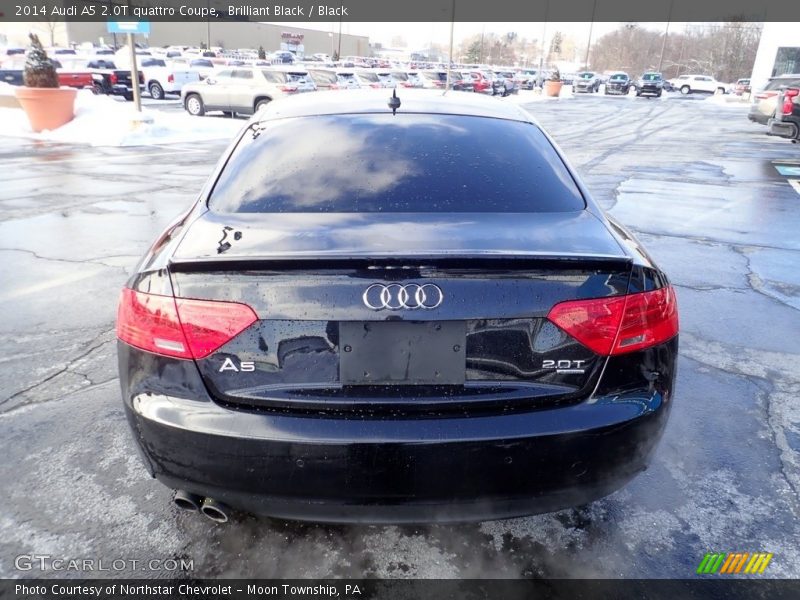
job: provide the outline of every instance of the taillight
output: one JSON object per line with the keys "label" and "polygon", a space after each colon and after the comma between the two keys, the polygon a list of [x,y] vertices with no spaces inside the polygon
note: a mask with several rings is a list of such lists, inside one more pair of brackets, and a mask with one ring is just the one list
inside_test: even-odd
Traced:
{"label": "taillight", "polygon": [[291,92],[295,92],[298,90],[297,86],[283,85],[284,86],[280,86],[280,90],[284,92],[290,93]]}
{"label": "taillight", "polygon": [[121,292],[117,321],[117,336],[123,341],[138,348],[161,355],[187,359],[201,359],[211,354],[255,322],[259,318],[249,306],[238,303],[178,298],[144,293],[125,288]]}
{"label": "taillight", "polygon": [[109,78],[112,85],[116,85],[118,82],[118,78],[116,74],[115,73],[111,73]]}
{"label": "taillight", "polygon": [[168,83],[174,83],[174,75],[171,73],[170,73],[167,78]]}
{"label": "taillight", "polygon": [[793,108],[793,99],[800,95],[800,89],[788,89],[784,91],[782,111],[784,115],[791,115]]}
{"label": "taillight", "polygon": [[550,311],[547,318],[586,347],[601,355],[616,355],[643,349],[666,341],[677,335],[679,327],[677,305],[674,290],[669,286],[657,290],[623,296],[562,302],[554,306]]}
{"label": "taillight", "polygon": [[778,92],[770,91],[766,91],[768,92],[762,92],[755,95],[755,98],[761,100],[767,99],[776,96]]}

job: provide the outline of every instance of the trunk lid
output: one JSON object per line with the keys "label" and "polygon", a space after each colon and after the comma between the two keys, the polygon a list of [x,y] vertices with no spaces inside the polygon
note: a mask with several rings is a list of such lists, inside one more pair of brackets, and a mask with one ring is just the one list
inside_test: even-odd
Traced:
{"label": "trunk lid", "polygon": [[271,410],[410,411],[473,410],[538,406],[584,398],[596,383],[605,361],[545,319],[548,312],[558,301],[626,294],[632,264],[601,221],[586,211],[578,213],[541,213],[521,215],[411,215],[317,214],[223,215],[207,213],[192,224],[169,264],[174,292],[178,297],[239,302],[251,306],[260,320],[209,356],[196,362],[213,397],[228,405]]}

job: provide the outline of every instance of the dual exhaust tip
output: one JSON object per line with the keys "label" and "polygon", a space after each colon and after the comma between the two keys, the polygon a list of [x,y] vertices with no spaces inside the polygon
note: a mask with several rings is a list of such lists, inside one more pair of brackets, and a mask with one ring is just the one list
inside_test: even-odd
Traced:
{"label": "dual exhaust tip", "polygon": [[232,511],[230,507],[211,498],[207,498],[182,490],[177,490],[174,495],[173,500],[176,507],[182,510],[190,511],[194,512],[198,511],[211,520],[217,523],[225,523],[229,521]]}

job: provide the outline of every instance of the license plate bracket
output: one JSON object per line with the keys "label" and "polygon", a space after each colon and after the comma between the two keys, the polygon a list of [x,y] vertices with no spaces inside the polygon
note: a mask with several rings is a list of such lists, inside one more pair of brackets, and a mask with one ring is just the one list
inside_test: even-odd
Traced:
{"label": "license plate bracket", "polygon": [[339,350],[340,382],[344,385],[464,385],[466,369],[466,322],[460,321],[412,322],[408,321],[340,322],[339,327]]}

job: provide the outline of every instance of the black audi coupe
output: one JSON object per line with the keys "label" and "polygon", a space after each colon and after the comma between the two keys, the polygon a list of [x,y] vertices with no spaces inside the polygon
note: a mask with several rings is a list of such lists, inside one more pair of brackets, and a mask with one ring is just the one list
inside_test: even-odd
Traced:
{"label": "black audi coupe", "polygon": [[192,207],[167,228],[145,255],[121,293],[117,324],[120,379],[125,411],[148,472],[175,492],[175,504],[223,523],[235,509],[281,518],[329,522],[419,522],[479,520],[534,514],[587,503],[617,490],[646,467],[665,426],[673,399],[678,343],[678,316],[674,288],[634,237],[601,210],[548,135],[520,107],[477,95],[405,90],[395,99],[379,91],[310,94],[274,102],[253,116],[223,155]]}

